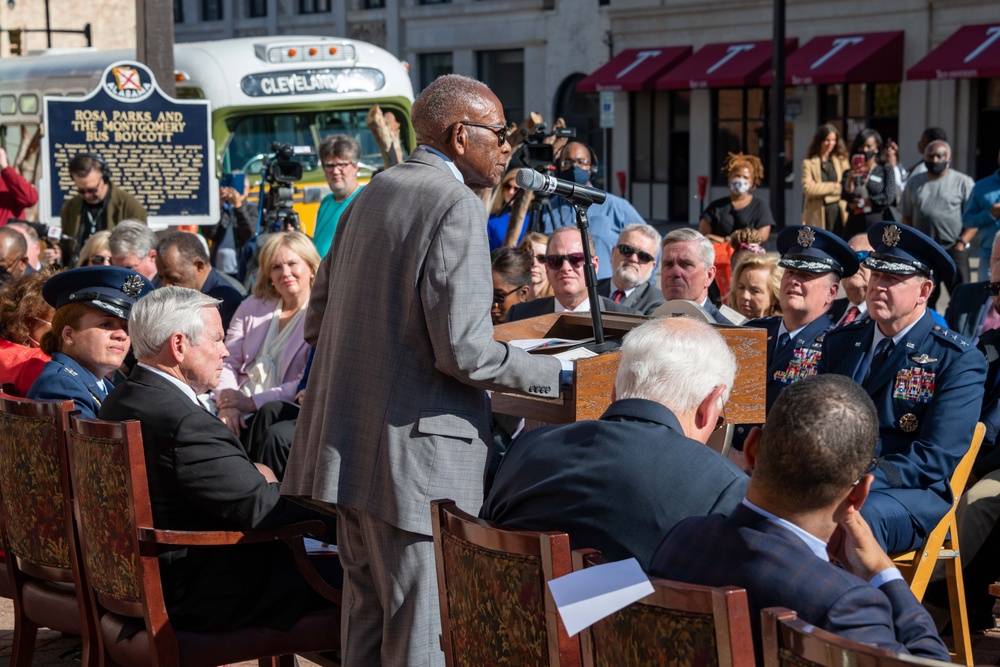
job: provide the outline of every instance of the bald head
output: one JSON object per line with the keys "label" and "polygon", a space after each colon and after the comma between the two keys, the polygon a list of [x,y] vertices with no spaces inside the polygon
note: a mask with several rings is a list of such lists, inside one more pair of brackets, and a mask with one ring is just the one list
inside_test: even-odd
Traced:
{"label": "bald head", "polygon": [[9,278],[17,278],[23,275],[27,265],[26,255],[27,251],[27,243],[25,238],[18,230],[0,226],[0,282]]}
{"label": "bald head", "polygon": [[411,116],[418,144],[426,144],[439,148],[446,143],[448,130],[457,121],[474,118],[488,112],[491,106],[500,106],[499,100],[485,84],[475,79],[457,74],[447,74],[439,77],[424,89],[413,104]]}

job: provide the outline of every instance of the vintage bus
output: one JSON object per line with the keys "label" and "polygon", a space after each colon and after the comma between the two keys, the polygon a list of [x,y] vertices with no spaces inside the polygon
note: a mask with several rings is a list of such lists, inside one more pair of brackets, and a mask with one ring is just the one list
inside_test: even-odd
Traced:
{"label": "vintage bus", "polygon": [[[414,142],[409,110],[414,96],[407,65],[380,47],[354,40],[319,36],[278,36],[242,38],[174,45],[176,97],[207,99],[211,102],[213,138],[217,153],[217,173],[248,172],[251,186],[259,184],[263,158],[274,142],[313,148],[313,156],[302,158],[304,174],[295,194],[295,208],[307,233],[311,233],[320,200],[329,192],[316,152],[320,142],[330,134],[352,134],[362,146],[360,179],[366,180],[383,164],[380,151],[364,119],[376,102],[383,111],[391,111],[399,122],[403,153],[413,149]],[[104,69],[115,61],[133,59],[136,55],[130,50],[52,49],[38,55],[0,59],[0,143],[29,180],[37,183],[41,171],[38,150],[43,95],[82,96],[95,88]]]}

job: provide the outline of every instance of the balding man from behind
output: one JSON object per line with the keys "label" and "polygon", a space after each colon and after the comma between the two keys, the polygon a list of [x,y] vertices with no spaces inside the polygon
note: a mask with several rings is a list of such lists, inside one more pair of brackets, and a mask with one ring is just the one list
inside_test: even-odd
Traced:
{"label": "balding man from behind", "polygon": [[[490,311],[493,295],[485,207],[473,190],[498,185],[510,154],[502,105],[483,83],[458,75],[445,75],[426,88],[412,106],[412,118],[418,146],[407,160],[374,177],[343,213],[329,253],[320,266],[310,301],[304,336],[317,349],[281,491],[338,517],[338,543],[345,576],[343,596],[342,663],[345,667],[389,665],[443,666],[430,507],[433,498],[452,498],[467,512],[475,514],[481,505],[488,442],[492,442],[490,403],[486,390],[512,390],[546,398],[558,394],[561,366],[557,359],[533,356],[494,340]],[[381,265],[379,280],[372,280],[372,257],[384,257],[387,248],[405,249]]]}
{"label": "balding man from behind", "polygon": [[28,263],[27,256],[27,243],[23,235],[18,230],[0,227],[0,286],[12,279],[18,278],[25,274]]}

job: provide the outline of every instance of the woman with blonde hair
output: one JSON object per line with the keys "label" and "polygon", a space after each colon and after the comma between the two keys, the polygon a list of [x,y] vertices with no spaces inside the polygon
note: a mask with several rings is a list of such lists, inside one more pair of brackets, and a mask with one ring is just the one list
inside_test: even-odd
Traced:
{"label": "woman with blonde hair", "polygon": [[839,234],[847,217],[847,202],[841,198],[842,191],[841,176],[848,167],[848,158],[845,144],[836,125],[827,123],[820,126],[816,131],[801,166],[801,178],[803,193],[803,203],[802,224],[829,230]]}
{"label": "woman with blonde hair", "polygon": [[247,418],[267,402],[276,400],[293,401],[308,358],[309,347],[304,338],[305,313],[320,260],[319,254],[309,237],[298,231],[276,233],[269,236],[261,248],[259,266],[251,296],[242,302],[233,317],[225,341],[230,356],[225,359],[219,384],[212,393],[220,419],[238,436],[247,425]]}
{"label": "woman with blonde hair", "polygon": [[531,280],[531,286],[525,301],[529,301],[554,295],[548,279],[545,263],[545,256],[547,252],[548,237],[544,234],[537,232],[531,232],[526,235],[520,246],[529,252],[532,257]]}
{"label": "woman with blonde hair", "polygon": [[748,252],[740,256],[733,271],[733,288],[729,296],[729,305],[749,319],[752,319],[782,314],[778,297],[781,278],[783,270],[778,264],[780,257],[777,253],[756,254]]}
{"label": "woman with blonde hair", "polygon": [[111,265],[111,258],[109,240],[111,234],[111,230],[100,230],[91,235],[87,240],[81,250],[76,267]]}

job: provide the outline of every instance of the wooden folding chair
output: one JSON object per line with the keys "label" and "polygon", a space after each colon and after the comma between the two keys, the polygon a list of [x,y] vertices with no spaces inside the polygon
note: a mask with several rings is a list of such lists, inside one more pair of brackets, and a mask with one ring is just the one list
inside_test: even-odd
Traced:
{"label": "wooden folding chair", "polygon": [[916,550],[902,554],[894,554],[892,558],[909,584],[915,597],[922,601],[936,563],[944,559],[955,650],[953,654],[954,662],[972,667],[973,660],[967,610],[965,600],[956,516],[956,507],[968,481],[972,468],[985,434],[985,426],[978,422],[969,448],[958,464],[950,481],[954,499],[952,507],[928,536],[923,545]]}
{"label": "wooden folding chair", "polygon": [[431,505],[442,631],[441,644],[448,667],[476,667],[505,664],[527,667],[578,667],[581,663],[579,640],[569,637],[557,612],[546,582],[571,572],[571,559],[568,535],[564,533],[507,530],[463,512],[452,500],[435,500]]}
{"label": "wooden folding chair", "polygon": [[909,667],[916,665],[927,667],[945,667],[951,663],[890,652],[835,635],[798,619],[795,612],[779,606],[761,610],[763,659],[763,667]]}
{"label": "wooden folding chair", "polygon": [[[755,661],[752,631],[746,591],[736,587],[709,587],[651,578],[654,592],[640,600],[610,615],[581,632],[581,641],[584,667],[614,667],[621,665],[656,667],[660,665],[716,665],[720,667],[754,667]],[[606,562],[595,549],[573,551],[574,571]]]}
{"label": "wooden folding chair", "polygon": [[32,664],[38,628],[43,627],[82,637],[82,665],[96,665],[98,661],[95,625],[87,599],[79,553],[78,539],[72,516],[70,481],[66,458],[66,418],[74,408],[73,401],[39,401],[0,394],[0,514],[3,526],[3,536],[14,604],[15,620],[11,665],[25,667]]}
{"label": "wooden folding chair", "polygon": [[[309,563],[303,544],[304,533],[321,534],[325,528],[321,522],[305,522],[262,532],[157,530],[153,525],[140,426],[138,421],[116,423],[72,417],[69,432],[69,461],[74,491],[73,508],[79,527],[84,570],[97,625],[102,665],[212,667],[222,664],[258,659],[260,665],[293,666],[295,653],[339,650],[340,592],[327,586]],[[166,609],[158,561],[158,546],[224,546],[281,539],[289,545],[302,574],[316,590],[338,606],[305,614],[287,632],[263,627],[245,627],[223,632],[198,632],[174,629]],[[122,628],[133,628],[136,633],[122,638]]]}

